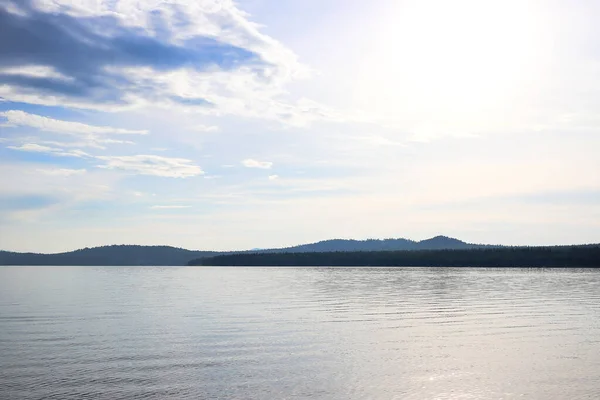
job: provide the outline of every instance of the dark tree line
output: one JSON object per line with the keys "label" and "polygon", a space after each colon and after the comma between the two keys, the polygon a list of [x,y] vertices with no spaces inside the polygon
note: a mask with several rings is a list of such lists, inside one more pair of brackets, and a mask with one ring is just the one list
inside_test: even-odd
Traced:
{"label": "dark tree line", "polygon": [[426,266],[449,267],[584,267],[600,267],[600,245],[581,246],[525,247],[510,247],[475,249],[396,251],[353,252],[334,252],[274,253],[253,253],[222,255],[192,260],[187,265],[224,266]]}

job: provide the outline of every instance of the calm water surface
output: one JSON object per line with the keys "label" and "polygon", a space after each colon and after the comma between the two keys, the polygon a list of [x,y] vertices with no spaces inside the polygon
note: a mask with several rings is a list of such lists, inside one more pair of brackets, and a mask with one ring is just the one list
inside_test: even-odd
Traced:
{"label": "calm water surface", "polygon": [[570,270],[396,268],[248,268],[166,267],[1,267],[0,272],[0,398],[5,399],[389,399],[600,399],[600,270]]}

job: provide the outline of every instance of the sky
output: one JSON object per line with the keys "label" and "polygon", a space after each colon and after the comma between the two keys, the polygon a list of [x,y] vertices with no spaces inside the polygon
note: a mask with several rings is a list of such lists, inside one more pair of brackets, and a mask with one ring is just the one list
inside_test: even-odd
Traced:
{"label": "sky", "polygon": [[0,0],[0,250],[56,252],[109,244],[164,244],[193,249],[220,250],[280,247],[334,238],[407,238],[419,240],[441,234],[476,243],[527,245],[600,243],[600,27],[594,19],[600,12],[600,1],[522,0],[302,0]]}

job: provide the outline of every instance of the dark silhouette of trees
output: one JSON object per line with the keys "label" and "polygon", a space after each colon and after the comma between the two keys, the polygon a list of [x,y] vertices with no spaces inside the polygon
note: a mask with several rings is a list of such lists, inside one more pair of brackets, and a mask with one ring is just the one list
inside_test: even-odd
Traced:
{"label": "dark silhouette of trees", "polygon": [[222,255],[189,261],[189,265],[236,266],[425,266],[450,267],[600,267],[600,245],[581,246],[525,247],[506,247],[463,249],[394,251],[358,252],[329,252],[279,253],[253,253]]}

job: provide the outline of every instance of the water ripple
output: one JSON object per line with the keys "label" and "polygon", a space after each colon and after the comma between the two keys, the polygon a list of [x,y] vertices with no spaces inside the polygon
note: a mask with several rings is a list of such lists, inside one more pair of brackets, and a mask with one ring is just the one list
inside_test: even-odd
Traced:
{"label": "water ripple", "polygon": [[13,399],[267,399],[598,399],[600,394],[600,270],[425,268],[242,268],[12,267],[0,269],[0,398]]}

